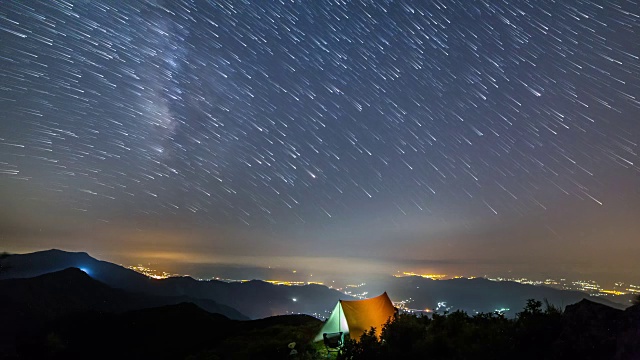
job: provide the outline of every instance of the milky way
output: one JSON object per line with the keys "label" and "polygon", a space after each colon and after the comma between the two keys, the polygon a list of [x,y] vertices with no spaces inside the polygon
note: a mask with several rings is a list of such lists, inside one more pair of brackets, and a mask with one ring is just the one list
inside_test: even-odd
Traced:
{"label": "milky way", "polygon": [[[263,242],[260,232],[295,245],[349,231],[358,243],[370,242],[377,223],[396,224],[395,234],[420,223],[432,226],[408,231],[416,244],[430,243],[430,230],[449,222],[470,224],[496,217],[502,223],[565,212],[564,202],[605,216],[623,202],[638,210],[640,178],[638,143],[640,136],[640,4],[634,1],[486,1],[172,1],[160,2],[10,1],[0,4],[0,194],[11,207],[67,214],[65,230],[79,223],[117,224],[125,219],[179,219],[196,228],[221,227],[251,234],[251,243]],[[19,216],[14,211],[6,238],[19,243]],[[546,236],[565,238],[555,221],[541,221]],[[319,235],[301,235],[309,229]]]}

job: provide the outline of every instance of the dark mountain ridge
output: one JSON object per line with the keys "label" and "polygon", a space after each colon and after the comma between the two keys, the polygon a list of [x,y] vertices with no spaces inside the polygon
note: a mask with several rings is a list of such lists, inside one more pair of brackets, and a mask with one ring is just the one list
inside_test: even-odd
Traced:
{"label": "dark mountain ridge", "polygon": [[16,310],[25,309],[42,319],[47,320],[69,313],[81,311],[120,312],[187,302],[191,302],[210,312],[218,313],[233,319],[244,320],[248,318],[232,308],[208,299],[202,299],[185,296],[158,296],[140,293],[135,293],[113,288],[91,277],[83,271],[77,268],[67,269],[30,278],[24,278],[0,280],[0,302],[3,306],[0,312],[4,314],[5,312],[16,313]]}
{"label": "dark mountain ridge", "polygon": [[[111,286],[127,290],[135,290],[142,291],[153,284],[155,280],[144,275],[118,265],[105,261],[98,260],[92,257],[85,252],[71,252],[55,249],[47,250],[24,254],[11,254],[0,260],[0,273],[0,280],[11,278],[29,278],[66,269],[71,267],[81,269],[93,278]],[[114,284],[120,284],[120,286],[114,286]]]}
{"label": "dark mountain ridge", "polygon": [[222,318],[244,320],[248,318],[236,310],[208,299],[200,299],[184,296],[161,296],[131,292],[113,288],[92,278],[80,269],[70,268],[34,277],[0,280],[0,359],[14,353],[19,340],[33,338],[49,323],[66,317],[89,312],[104,315],[183,303],[187,302],[213,313]]}
{"label": "dark mountain ridge", "polygon": [[26,254],[9,255],[0,261],[0,265],[5,269],[0,274],[0,279],[32,277],[71,267],[80,268],[92,277],[112,287],[134,292],[163,296],[184,296],[200,299],[211,299],[218,303],[232,307],[251,318],[262,318],[277,315],[302,313],[309,314],[319,313],[332,309],[339,298],[348,298],[348,296],[324,286],[315,285],[297,286],[279,286],[256,280],[242,283],[229,283],[215,280],[201,281],[188,277],[176,277],[165,279],[153,279],[124,267],[104,261],[97,260],[85,253],[75,253],[58,250],[49,250]]}

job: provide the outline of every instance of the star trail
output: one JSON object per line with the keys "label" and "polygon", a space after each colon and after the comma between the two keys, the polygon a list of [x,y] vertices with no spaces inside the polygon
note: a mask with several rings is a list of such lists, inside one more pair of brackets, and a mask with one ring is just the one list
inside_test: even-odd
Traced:
{"label": "star trail", "polygon": [[191,254],[225,256],[345,256],[404,261],[459,261],[470,263],[581,264],[620,273],[631,272],[632,253],[639,254],[640,216],[640,3],[633,1],[173,1],[6,1],[0,6],[0,241],[9,249],[56,247],[168,257]]}

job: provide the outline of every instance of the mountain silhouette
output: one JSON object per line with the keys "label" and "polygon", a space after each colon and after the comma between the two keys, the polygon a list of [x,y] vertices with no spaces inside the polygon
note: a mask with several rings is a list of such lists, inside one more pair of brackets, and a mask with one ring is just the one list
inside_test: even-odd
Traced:
{"label": "mountain silhouette", "polygon": [[0,280],[0,301],[2,305],[1,313],[8,316],[12,313],[28,312],[46,320],[54,318],[73,312],[83,311],[118,312],[154,307],[185,302],[191,302],[210,312],[219,313],[229,318],[242,320],[248,318],[236,310],[208,299],[200,299],[184,296],[158,296],[146,294],[128,292],[120,289],[116,289],[92,278],[83,271],[77,268],[69,268],[64,270],[46,274],[31,278],[10,279]]}
{"label": "mountain silhouette", "polygon": [[[129,269],[104,261],[97,260],[85,253],[75,253],[58,250],[49,250],[28,254],[12,255],[0,260],[0,264],[8,269],[0,273],[0,279],[33,276],[73,266],[84,269],[90,276],[115,288],[161,296],[184,296],[201,299],[209,299],[236,309],[250,318],[254,319],[277,315],[301,313],[327,316],[337,300],[349,298],[349,296],[321,285],[291,286],[279,286],[257,280],[240,283],[230,283],[219,281],[201,281],[188,277],[175,277],[161,280],[153,279]],[[415,309],[435,309],[440,301],[445,303],[452,310],[460,309],[472,314],[476,312],[492,312],[497,309],[511,309],[504,313],[512,318],[519,311],[527,299],[546,299],[549,303],[561,307],[578,302],[585,298],[622,310],[626,306],[598,297],[591,297],[585,293],[517,283],[492,281],[482,278],[468,279],[434,280],[417,277],[389,277],[366,285],[361,289],[371,294],[389,293],[393,300],[411,299],[407,307]]]}
{"label": "mountain silhouette", "polygon": [[17,278],[28,278],[62,270],[73,267],[81,269],[93,278],[113,287],[129,290],[143,289],[151,285],[155,280],[142,274],[113,263],[98,260],[83,252],[71,252],[55,249],[23,254],[12,254],[0,260],[0,264],[5,270],[0,272],[0,279]]}
{"label": "mountain silhouette", "polygon": [[0,279],[32,277],[71,267],[83,269],[89,276],[114,288],[160,296],[183,296],[199,299],[209,299],[236,309],[242,314],[255,319],[278,315],[303,313],[307,314],[322,313],[326,310],[331,310],[337,300],[348,296],[324,286],[317,285],[295,286],[280,286],[256,280],[242,283],[231,283],[220,281],[199,281],[189,277],[176,277],[165,279],[153,279],[134,271],[115,264],[95,259],[83,252],[68,252],[54,249],[32,253],[11,255],[0,260],[0,264],[7,270],[0,272]]}
{"label": "mountain silhouette", "polygon": [[11,352],[15,346],[17,338],[33,336],[48,322],[73,314],[85,312],[95,312],[103,314],[120,313],[128,311],[188,302],[224,317],[241,320],[248,318],[232,308],[207,299],[198,299],[185,296],[161,296],[130,292],[113,288],[92,278],[80,269],[69,268],[67,269],[30,278],[24,278],[0,280],[0,319],[3,326],[0,326],[0,359],[3,353]]}

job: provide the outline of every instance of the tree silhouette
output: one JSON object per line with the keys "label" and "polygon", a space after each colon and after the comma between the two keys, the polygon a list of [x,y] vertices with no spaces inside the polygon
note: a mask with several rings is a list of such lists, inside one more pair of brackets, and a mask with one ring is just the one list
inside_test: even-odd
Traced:
{"label": "tree silhouette", "polygon": [[[615,350],[610,348],[605,337],[589,338],[590,343],[585,343],[583,329],[573,326],[575,321],[566,317],[562,310],[546,301],[530,299],[515,318],[510,319],[501,314],[491,313],[482,313],[471,316],[461,310],[446,314],[434,314],[430,317],[407,314],[398,314],[384,325],[378,339],[373,330],[365,333],[359,341],[347,341],[340,359],[358,360],[363,359],[428,359],[432,360],[459,359],[550,359],[572,358],[578,351],[584,359],[614,358]],[[603,318],[597,317],[592,319],[593,325],[599,331],[617,331],[608,324],[618,319],[612,314],[606,314]],[[601,349],[589,354],[590,349]],[[587,309],[590,303],[586,303]]]}

